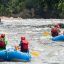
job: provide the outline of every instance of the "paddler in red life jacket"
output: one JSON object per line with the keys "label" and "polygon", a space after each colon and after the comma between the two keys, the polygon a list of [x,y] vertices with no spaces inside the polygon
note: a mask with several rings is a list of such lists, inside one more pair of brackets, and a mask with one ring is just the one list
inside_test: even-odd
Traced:
{"label": "paddler in red life jacket", "polygon": [[52,37],[58,36],[60,31],[59,29],[59,25],[54,25],[51,29],[51,33]]}
{"label": "paddler in red life jacket", "polygon": [[5,34],[1,34],[2,40],[5,41]]}
{"label": "paddler in red life jacket", "polygon": [[0,49],[5,49],[6,47],[6,45],[4,39],[5,39],[5,35],[3,34],[1,34],[0,37]]}
{"label": "paddler in red life jacket", "polygon": [[27,52],[25,53],[29,52],[28,45],[28,43],[25,37],[23,36],[21,36],[20,47],[20,51],[23,52]]}
{"label": "paddler in red life jacket", "polygon": [[6,34],[1,34],[2,39],[5,43],[7,45],[8,44],[8,40],[6,40],[5,35]]}

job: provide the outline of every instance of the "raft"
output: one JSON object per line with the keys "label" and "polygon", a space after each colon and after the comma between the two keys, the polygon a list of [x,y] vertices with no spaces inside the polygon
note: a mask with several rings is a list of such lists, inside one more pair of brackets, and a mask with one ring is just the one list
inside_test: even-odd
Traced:
{"label": "raft", "polygon": [[32,56],[28,53],[24,53],[16,50],[12,48],[4,50],[0,50],[0,62],[1,60],[6,61],[10,61],[14,60],[23,61],[30,61],[31,57]]}
{"label": "raft", "polygon": [[64,34],[60,34],[62,35],[59,35],[55,37],[52,38],[52,41],[63,41],[64,39]]}
{"label": "raft", "polygon": [[7,52],[4,50],[0,50],[0,61],[6,61],[7,59],[7,55],[6,57]]}

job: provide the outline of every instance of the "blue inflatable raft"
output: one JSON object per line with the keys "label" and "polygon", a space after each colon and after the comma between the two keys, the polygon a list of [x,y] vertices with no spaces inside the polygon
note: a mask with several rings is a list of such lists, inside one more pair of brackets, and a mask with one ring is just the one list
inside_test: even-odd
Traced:
{"label": "blue inflatable raft", "polygon": [[64,39],[64,34],[60,34],[62,35],[59,35],[55,37],[52,38],[53,41],[63,41]]}
{"label": "blue inflatable raft", "polygon": [[30,61],[31,57],[32,56],[28,53],[24,53],[16,50],[12,48],[5,50],[0,50],[0,59],[6,61],[16,60],[25,61]]}

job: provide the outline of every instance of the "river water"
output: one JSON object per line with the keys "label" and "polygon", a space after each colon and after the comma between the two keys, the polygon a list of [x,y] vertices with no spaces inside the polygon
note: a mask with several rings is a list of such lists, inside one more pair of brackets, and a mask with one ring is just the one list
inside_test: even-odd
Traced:
{"label": "river water", "polygon": [[[29,50],[32,57],[30,62],[1,62],[1,64],[64,64],[64,42],[55,42],[51,40],[50,29],[50,28],[45,26],[44,28],[43,25],[52,24],[56,22],[52,22],[53,20],[52,21],[48,19],[49,20],[37,19],[2,19],[2,23],[0,23],[0,33],[5,33],[6,35],[6,39],[10,40],[9,41],[9,45],[18,45],[20,41],[20,38],[23,34],[25,36],[29,43]],[[49,34],[47,36],[42,33],[44,32],[48,32]],[[54,20],[59,22],[62,20]]]}

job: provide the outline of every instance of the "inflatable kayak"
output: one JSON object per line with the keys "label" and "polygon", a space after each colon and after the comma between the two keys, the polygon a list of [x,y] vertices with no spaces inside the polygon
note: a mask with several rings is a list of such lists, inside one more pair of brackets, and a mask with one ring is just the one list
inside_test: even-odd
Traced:
{"label": "inflatable kayak", "polygon": [[12,48],[11,48],[4,50],[0,50],[0,60],[8,61],[15,60],[26,61],[30,61],[31,57],[32,56],[28,53],[24,53],[16,50]]}
{"label": "inflatable kayak", "polygon": [[59,35],[55,37],[52,38],[53,41],[63,41],[64,39],[64,34],[60,34],[62,35]]}

